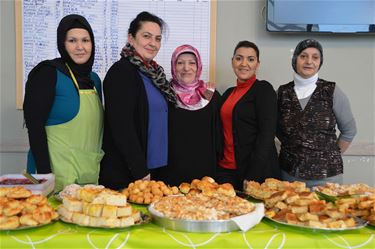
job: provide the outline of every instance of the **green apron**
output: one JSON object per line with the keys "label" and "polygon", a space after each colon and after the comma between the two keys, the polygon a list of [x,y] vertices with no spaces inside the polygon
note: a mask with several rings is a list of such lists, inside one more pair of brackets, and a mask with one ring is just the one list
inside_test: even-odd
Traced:
{"label": "green apron", "polygon": [[79,93],[80,103],[79,110],[76,116],[71,120],[62,124],[50,126],[46,126],[49,153],[52,171],[55,175],[55,191],[61,191],[67,185],[75,183],[80,185],[87,184],[97,184],[99,175],[100,166],[100,162],[104,154],[101,148],[102,143],[103,125],[103,108],[96,89],[89,89],[81,90],[69,66],[66,63],[74,83],[77,88]]}

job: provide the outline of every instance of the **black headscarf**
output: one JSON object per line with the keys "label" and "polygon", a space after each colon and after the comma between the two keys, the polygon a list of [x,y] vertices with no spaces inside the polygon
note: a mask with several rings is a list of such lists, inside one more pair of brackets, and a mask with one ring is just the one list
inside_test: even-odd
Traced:
{"label": "black headscarf", "polygon": [[[91,27],[87,20],[83,16],[75,14],[71,14],[66,16],[61,20],[57,29],[57,45],[61,58],[57,58],[52,60],[46,60],[38,64],[29,74],[29,78],[43,65],[47,65],[55,67],[60,71],[70,77],[70,74],[65,64],[66,62],[71,69],[79,85],[85,88],[89,86],[91,88],[93,87],[93,83],[90,78],[90,74],[94,62],[95,52],[95,45],[93,32]],[[76,64],[69,55],[65,47],[65,42],[66,36],[68,31],[74,28],[81,28],[87,30],[90,36],[92,44],[92,50],[91,55],[89,59],[86,63],[82,64]]]}
{"label": "black headscarf", "polygon": [[320,57],[321,55],[319,70],[323,63],[323,49],[321,45],[317,40],[313,39],[306,39],[299,42],[294,51],[294,53],[292,59],[292,66],[295,72],[297,72],[296,63],[298,55],[302,53],[302,51],[306,49],[306,48],[310,48],[310,47],[318,49],[319,53],[320,51]]}

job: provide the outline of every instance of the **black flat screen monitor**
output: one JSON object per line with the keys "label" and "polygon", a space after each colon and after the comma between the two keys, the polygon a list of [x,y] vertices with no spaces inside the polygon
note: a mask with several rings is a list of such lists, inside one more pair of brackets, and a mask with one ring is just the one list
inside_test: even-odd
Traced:
{"label": "black flat screen monitor", "polygon": [[266,20],[267,30],[271,32],[306,32],[329,33],[368,33],[375,34],[375,0],[267,0],[266,13]]}

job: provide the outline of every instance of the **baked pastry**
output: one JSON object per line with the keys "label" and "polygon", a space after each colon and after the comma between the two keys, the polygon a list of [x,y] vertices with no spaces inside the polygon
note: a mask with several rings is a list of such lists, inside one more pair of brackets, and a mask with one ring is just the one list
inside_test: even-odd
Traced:
{"label": "baked pastry", "polygon": [[92,202],[95,197],[101,192],[102,192],[102,189],[92,188],[82,188],[77,191],[78,200],[82,200],[88,202]]}
{"label": "baked pastry", "polygon": [[19,219],[19,221],[21,225],[30,226],[34,226],[38,225],[38,222],[37,221],[33,219],[33,215],[31,214],[26,214],[22,215]]}
{"label": "baked pastry", "polygon": [[22,211],[24,207],[21,201],[15,200],[9,200],[8,202],[3,205],[3,209],[2,211],[3,215],[10,217],[10,216],[14,216],[18,214]]}
{"label": "baked pastry", "polygon": [[0,229],[15,229],[21,227],[30,227],[37,226],[41,224],[46,224],[50,222],[58,217],[58,215],[52,207],[48,203],[46,197],[39,195],[28,195],[32,192],[23,187],[12,187],[5,191],[1,192],[7,195],[0,197]]}
{"label": "baked pastry", "polygon": [[26,201],[28,203],[34,204],[37,205],[42,205],[46,204],[48,200],[47,199],[45,196],[38,194],[40,195],[33,195],[27,198]]}
{"label": "baked pastry", "polygon": [[82,212],[82,202],[72,197],[66,197],[62,199],[64,205],[69,211],[74,212]]}
{"label": "baked pastry", "polygon": [[2,230],[9,229],[15,229],[19,227],[20,225],[19,221],[19,217],[17,216],[12,216],[10,217],[1,218],[0,221],[1,219],[0,225],[0,229],[4,229]]}
{"label": "baked pastry", "polygon": [[62,205],[59,206],[58,211],[65,221],[75,223],[82,226],[105,227],[111,228],[114,227],[125,227],[134,224],[136,218],[139,223],[141,220],[140,212],[134,209],[127,203],[127,199],[124,194],[105,188],[95,188],[85,187],[78,190],[77,193],[79,199],[74,197],[68,196],[63,197]]}
{"label": "baked pastry", "polygon": [[90,217],[89,216],[82,213],[74,212],[73,211],[72,220],[71,218],[72,222],[73,222],[80,225],[84,226],[88,226],[90,221]]}
{"label": "baked pastry", "polygon": [[202,177],[201,181],[204,181],[212,183],[216,183],[214,179],[213,178],[208,176],[203,176],[205,177]]}
{"label": "baked pastry", "polygon": [[236,194],[233,186],[229,183],[226,183],[219,185],[217,191],[220,195],[221,194],[232,197],[236,196]]}
{"label": "baked pastry", "polygon": [[181,196],[170,196],[164,197],[159,201],[155,203],[154,208],[158,211],[162,213],[167,217],[172,218],[195,220],[222,220],[252,212],[255,208],[255,205],[237,196],[233,197],[219,195],[207,196],[200,193],[200,194]]}
{"label": "baked pastry", "polygon": [[137,180],[129,184],[127,188],[121,192],[128,198],[130,202],[141,204],[149,204],[162,198],[161,197],[179,193],[179,189],[175,186],[171,187],[166,185],[164,182],[151,180],[152,181],[142,180]]}
{"label": "baked pastry", "polygon": [[117,217],[126,217],[131,215],[132,213],[132,209],[130,205],[128,203],[127,206],[122,207],[118,207],[117,210]]}
{"label": "baked pastry", "polygon": [[116,206],[108,205],[104,205],[103,208],[102,213],[102,217],[112,218],[116,218],[117,216],[117,208]]}
{"label": "baked pastry", "polygon": [[99,217],[99,222],[101,227],[106,227],[111,228],[120,227],[121,225],[121,220],[117,218],[107,218],[101,217],[100,219]]}
{"label": "baked pastry", "polygon": [[130,226],[135,224],[134,218],[131,216],[129,217],[124,217],[120,219],[121,224],[120,225],[121,227],[125,227]]}
{"label": "baked pastry", "polygon": [[102,214],[103,210],[103,206],[105,205],[99,204],[95,204],[89,203],[91,204],[87,204],[87,208],[86,212],[83,212],[84,214],[95,217],[99,217],[103,216]]}
{"label": "baked pastry", "polygon": [[7,194],[6,196],[9,198],[19,199],[20,198],[27,198],[31,196],[32,194],[32,192],[30,190],[23,187],[12,187],[14,188],[9,188],[11,189]]}
{"label": "baked pastry", "polygon": [[10,192],[11,188],[1,187],[0,188],[0,197],[6,197],[9,192]]}
{"label": "baked pastry", "polygon": [[41,224],[46,224],[51,222],[54,217],[53,217],[51,212],[45,212],[37,210],[34,212],[33,212],[32,216],[34,220]]}
{"label": "baked pastry", "polygon": [[67,221],[72,221],[73,212],[69,211],[64,205],[60,205],[57,210],[60,216],[61,216]]}

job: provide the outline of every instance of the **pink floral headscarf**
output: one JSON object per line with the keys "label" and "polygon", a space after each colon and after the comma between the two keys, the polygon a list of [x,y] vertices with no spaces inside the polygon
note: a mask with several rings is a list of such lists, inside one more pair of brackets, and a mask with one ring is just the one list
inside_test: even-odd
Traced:
{"label": "pink floral headscarf", "polygon": [[[172,55],[171,62],[171,71],[172,75],[171,84],[177,96],[177,102],[179,107],[190,110],[196,110],[200,109],[204,107],[208,104],[212,97],[214,90],[208,88],[207,83],[200,79],[202,71],[202,64],[200,55],[197,49],[190,45],[181,45],[175,49]],[[193,83],[187,85],[183,83],[178,81],[176,71],[176,67],[177,61],[179,56],[185,53],[190,53],[194,55],[196,59],[197,68],[196,75],[195,79]]]}

